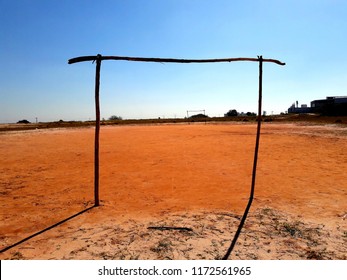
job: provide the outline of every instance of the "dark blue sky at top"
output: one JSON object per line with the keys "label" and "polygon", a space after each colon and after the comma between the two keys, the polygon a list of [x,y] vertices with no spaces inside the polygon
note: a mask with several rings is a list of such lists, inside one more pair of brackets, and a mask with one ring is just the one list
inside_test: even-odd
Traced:
{"label": "dark blue sky at top", "polygon": [[[94,119],[94,85],[95,65],[88,62],[71,65],[67,64],[68,59],[78,56],[102,54],[107,55],[186,58],[254,57],[258,55],[287,62],[285,67],[272,64],[264,64],[264,110],[275,113],[284,112],[295,101],[308,104],[312,100],[334,95],[347,95],[346,59],[344,52],[347,46],[346,22],[347,3],[343,1],[326,0],[306,1],[187,1],[175,0],[161,1],[157,0],[117,1],[82,1],[0,0],[0,58],[2,63],[0,77],[0,122],[14,122],[21,119],[48,121],[57,120],[83,120]],[[256,63],[243,62],[202,65],[186,65],[104,61],[101,70],[101,116],[107,118],[112,115],[119,115],[125,118],[185,117],[186,110],[205,109],[209,116],[221,116],[230,109],[241,111],[256,111],[258,67]]]}

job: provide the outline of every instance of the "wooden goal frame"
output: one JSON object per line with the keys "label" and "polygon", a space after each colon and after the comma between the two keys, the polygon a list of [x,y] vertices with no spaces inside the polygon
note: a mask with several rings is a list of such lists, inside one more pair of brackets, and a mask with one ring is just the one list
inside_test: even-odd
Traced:
{"label": "wooden goal frame", "polygon": [[257,165],[260,135],[262,116],[262,86],[263,64],[265,62],[274,63],[282,66],[286,64],[276,59],[266,59],[261,56],[254,58],[243,57],[235,58],[198,59],[185,59],[163,58],[128,57],[120,56],[103,56],[99,54],[95,56],[86,56],[76,57],[69,60],[68,63],[71,64],[82,62],[91,61],[96,62],[95,89],[95,110],[96,114],[95,135],[94,158],[94,206],[96,207],[100,205],[99,194],[99,144],[100,122],[100,104],[99,99],[100,77],[101,62],[104,60],[119,60],[128,61],[147,62],[170,63],[210,63],[233,62],[241,61],[258,62],[259,66],[258,108],[257,121],[257,127],[252,176],[249,200],[239,225],[230,246],[223,259],[228,259],[237,241],[239,235],[242,229],[246,219],[254,197],[255,184]]}

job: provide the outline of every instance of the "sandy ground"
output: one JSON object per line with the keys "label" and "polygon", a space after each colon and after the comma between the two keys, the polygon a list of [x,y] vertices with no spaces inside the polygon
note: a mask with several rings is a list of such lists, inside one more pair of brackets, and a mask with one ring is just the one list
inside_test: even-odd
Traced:
{"label": "sandy ground", "polygon": [[[221,259],[227,250],[249,197],[256,129],[256,124],[182,124],[102,127],[100,138],[100,190],[101,206],[87,211],[6,251],[5,248],[93,205],[93,166],[94,128],[66,129],[56,129],[0,133],[0,196],[1,211],[0,239],[1,259]],[[257,174],[255,198],[247,221],[230,259],[347,259],[347,127],[334,125],[319,126],[264,123],[262,129]],[[161,230],[148,227],[185,227],[180,230]]]}

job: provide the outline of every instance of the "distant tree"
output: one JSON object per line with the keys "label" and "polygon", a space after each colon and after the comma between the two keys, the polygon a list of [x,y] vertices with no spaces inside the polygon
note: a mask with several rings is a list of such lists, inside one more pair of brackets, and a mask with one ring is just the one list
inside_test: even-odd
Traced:
{"label": "distant tree", "polygon": [[115,120],[122,120],[122,117],[114,115],[111,116],[111,118],[110,116],[108,120],[112,120],[110,121]]}
{"label": "distant tree", "polygon": [[28,120],[24,119],[25,120],[21,120],[16,123],[20,124],[29,124],[30,122]]}
{"label": "distant tree", "polygon": [[256,116],[256,113],[252,112],[247,112],[246,115],[249,116]]}
{"label": "distant tree", "polygon": [[238,114],[237,110],[233,109],[231,110],[230,110],[223,116],[228,117],[238,116]]}

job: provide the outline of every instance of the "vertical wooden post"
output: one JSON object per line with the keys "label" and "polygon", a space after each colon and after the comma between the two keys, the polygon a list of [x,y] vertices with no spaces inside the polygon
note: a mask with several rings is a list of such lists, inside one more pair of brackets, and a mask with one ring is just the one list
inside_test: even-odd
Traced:
{"label": "vertical wooden post", "polygon": [[232,252],[235,245],[240,234],[247,217],[249,211],[253,200],[255,187],[255,183],[257,164],[259,145],[262,116],[262,111],[261,113],[262,107],[262,72],[263,60],[262,56],[258,56],[259,66],[259,89],[258,106],[257,127],[256,142],[255,147],[253,167],[251,187],[250,195],[249,200],[241,220],[237,230],[235,234],[231,244],[222,260],[227,260]]}
{"label": "vertical wooden post", "polygon": [[262,118],[262,86],[263,64],[263,60],[262,56],[258,56],[259,62],[259,87],[258,108],[258,114],[257,118],[258,118],[256,141],[254,157],[254,162],[253,167],[252,178],[251,193],[250,197],[252,200],[254,195],[255,183],[257,166],[258,152],[259,148],[260,134]]}
{"label": "vertical wooden post", "polygon": [[95,104],[96,116],[95,137],[94,159],[94,190],[95,204],[94,206],[96,207],[100,205],[99,200],[99,143],[100,121],[100,104],[99,99],[100,77],[101,59],[102,55],[98,54],[96,60],[96,66],[95,87]]}

